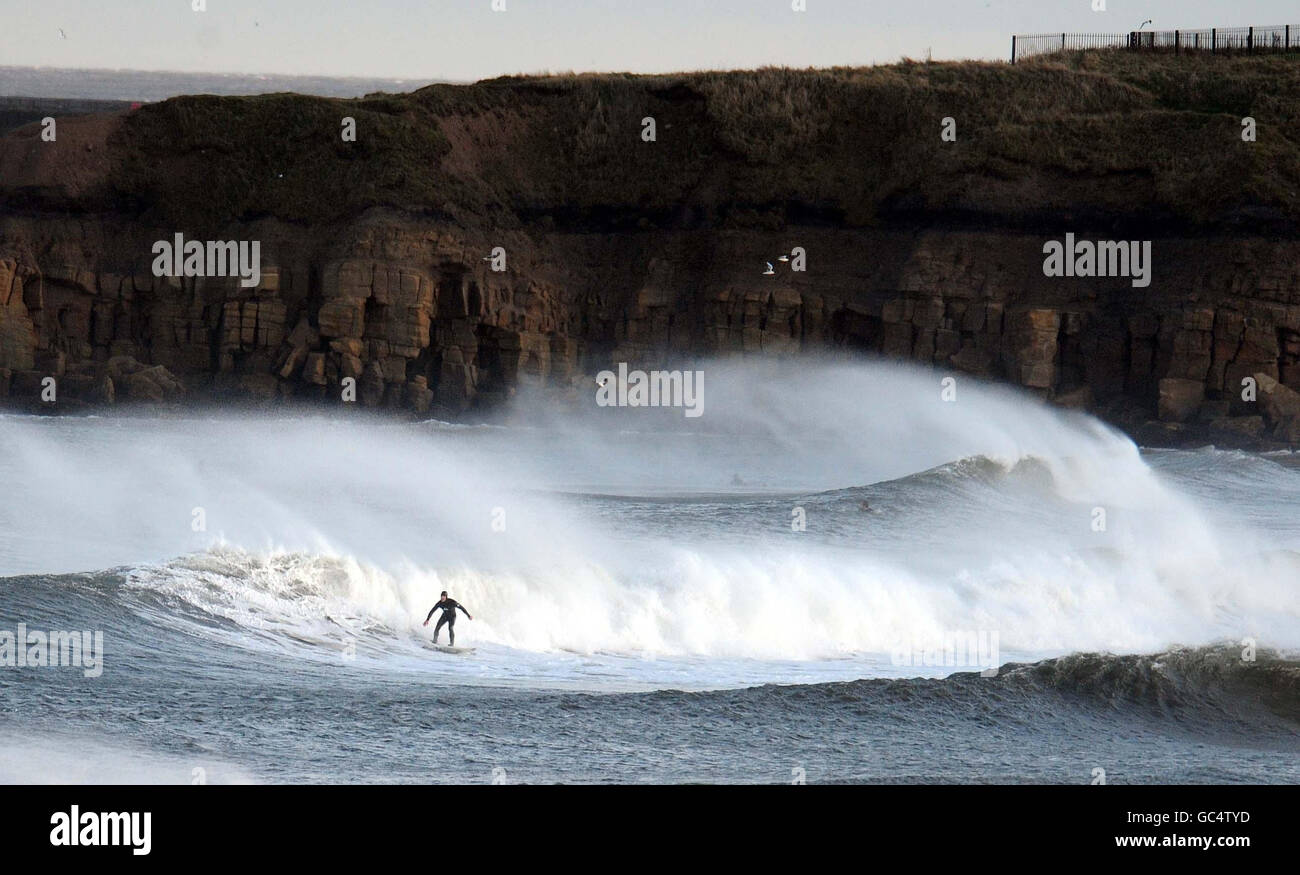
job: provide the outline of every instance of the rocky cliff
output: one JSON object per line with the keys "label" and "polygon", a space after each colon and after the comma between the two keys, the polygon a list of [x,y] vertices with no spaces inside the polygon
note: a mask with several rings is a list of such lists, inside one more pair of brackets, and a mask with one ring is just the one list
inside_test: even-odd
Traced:
{"label": "rocky cliff", "polygon": [[[1300,67],[1288,58],[1173,58],[1095,52],[1014,66],[914,64],[869,69],[510,79],[344,101],[275,94],[254,98],[181,98],[127,112],[60,119],[54,143],[32,125],[0,138],[0,403],[38,408],[133,400],[313,398],[339,405],[347,377],[356,380],[357,404],[450,415],[493,406],[523,385],[587,390],[592,373],[620,360],[650,368],[713,355],[877,354],[1018,384],[1064,404],[1090,407],[1154,440],[1208,428],[1223,439],[1300,440],[1300,202]],[[180,233],[187,239],[260,241],[261,280],[245,288],[238,277],[154,276],[152,245]],[[1043,244],[1069,234],[1086,240],[1151,241],[1151,284],[1139,288],[1129,276],[1046,276]],[[1259,387],[1256,400],[1241,396],[1244,377]],[[346,118],[355,121],[355,142],[340,136]],[[1256,140],[1243,139],[1243,119],[1253,119]],[[53,376],[55,402],[40,400]]]}

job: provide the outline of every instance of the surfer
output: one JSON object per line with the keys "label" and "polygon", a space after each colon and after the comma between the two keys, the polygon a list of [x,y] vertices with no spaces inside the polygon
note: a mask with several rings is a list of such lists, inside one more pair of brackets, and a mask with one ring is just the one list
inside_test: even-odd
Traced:
{"label": "surfer", "polygon": [[469,619],[473,619],[467,609],[454,600],[449,598],[447,591],[442,591],[440,599],[430,611],[423,624],[427,626],[434,613],[442,608],[443,613],[435,627],[434,641],[436,645],[441,628],[446,624],[448,628],[450,645],[454,647],[454,626],[457,608],[464,612]]}

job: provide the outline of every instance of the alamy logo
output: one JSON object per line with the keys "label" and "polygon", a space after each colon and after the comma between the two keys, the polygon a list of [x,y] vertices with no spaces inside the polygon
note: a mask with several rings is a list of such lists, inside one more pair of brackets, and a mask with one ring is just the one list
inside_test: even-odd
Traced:
{"label": "alamy logo", "polygon": [[894,666],[909,667],[923,666],[932,667],[957,667],[978,668],[985,676],[996,676],[1000,663],[999,632],[980,630],[950,632],[942,635],[899,642],[891,651],[891,661]]}
{"label": "alamy logo", "polygon": [[0,629],[0,667],[82,667],[84,676],[90,678],[99,677],[103,670],[103,631],[94,632],[38,631],[29,632],[25,623],[19,623],[16,632]]}
{"label": "alamy logo", "polygon": [[598,373],[596,399],[599,407],[683,407],[686,417],[693,418],[703,415],[703,371],[657,371],[629,370],[626,362],[619,364],[617,376],[613,371],[605,370]]}
{"label": "alamy logo", "polygon": [[151,250],[155,257],[152,267],[154,276],[184,277],[241,276],[241,287],[255,288],[261,281],[260,260],[260,241],[184,241],[182,234],[176,233],[173,241],[160,240],[154,243]]}
{"label": "alamy logo", "polygon": [[1044,244],[1043,253],[1047,256],[1043,265],[1044,274],[1049,277],[1133,277],[1132,287],[1145,288],[1151,284],[1151,241],[1076,241],[1074,233],[1067,233],[1064,242],[1052,240]]}
{"label": "alamy logo", "polygon": [[148,855],[151,850],[151,812],[81,812],[78,805],[72,805],[69,812],[55,812],[50,819],[51,826],[50,843],[54,846],[130,846],[134,855],[141,856]]}

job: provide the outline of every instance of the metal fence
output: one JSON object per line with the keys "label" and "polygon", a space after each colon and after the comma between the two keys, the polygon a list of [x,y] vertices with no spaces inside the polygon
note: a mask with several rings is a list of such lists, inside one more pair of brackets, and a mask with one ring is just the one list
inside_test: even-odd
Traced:
{"label": "metal fence", "polygon": [[1029,56],[1076,50],[1103,49],[1126,49],[1138,51],[1163,51],[1177,54],[1187,52],[1205,52],[1220,54],[1300,51],[1300,25],[1279,25],[1259,27],[1214,28],[1194,30],[1136,31],[1125,33],[1085,33],[1019,34],[1012,37],[1011,63]]}

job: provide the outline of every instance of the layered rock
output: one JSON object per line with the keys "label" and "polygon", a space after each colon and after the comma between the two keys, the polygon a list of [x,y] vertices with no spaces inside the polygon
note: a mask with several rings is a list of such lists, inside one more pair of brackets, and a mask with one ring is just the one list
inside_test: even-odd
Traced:
{"label": "layered rock", "polygon": [[[264,240],[265,265],[257,288],[243,289],[235,279],[153,277],[145,268],[150,246],[129,226],[94,242],[106,253],[136,252],[131,262],[96,258],[45,266],[0,259],[0,367],[11,374],[7,394],[12,402],[31,402],[40,376],[107,378],[113,388],[95,397],[173,401],[184,397],[309,398],[342,405],[350,378],[359,405],[451,414],[498,403],[524,385],[563,390],[614,361],[651,365],[721,355],[882,355],[954,373],[1003,380],[1076,407],[1127,399],[1174,423],[1213,422],[1225,430],[1293,440],[1278,394],[1300,383],[1300,275],[1300,244],[1164,239],[1154,249],[1167,271],[1159,294],[1138,293],[1122,281],[1055,280],[1041,274],[1041,238],[1024,234],[937,231],[924,234],[789,228],[783,233],[658,233],[598,239],[559,233],[510,241],[510,270],[496,274],[482,259],[492,246],[407,217],[388,216],[329,240],[307,243],[299,231],[266,221],[246,232]],[[8,219],[4,235],[56,251],[76,225]],[[1202,269],[1244,246],[1281,268],[1249,279]],[[764,276],[754,266],[794,243],[808,251],[808,270]],[[127,356],[166,370],[167,379],[151,380],[121,363]],[[1242,379],[1259,381],[1261,401],[1242,400]]]}
{"label": "layered rock", "polygon": [[1254,376],[1264,420],[1273,428],[1272,436],[1276,439],[1294,444],[1300,442],[1300,393],[1280,383],[1267,374],[1259,373]]}
{"label": "layered rock", "polygon": [[[59,397],[158,403],[231,398],[271,403],[290,398],[451,416],[496,406],[523,387],[573,393],[595,372],[620,361],[651,368],[715,356],[884,356],[954,374],[1005,381],[1067,406],[1093,409],[1125,423],[1155,417],[1170,434],[1200,426],[1244,438],[1295,441],[1287,391],[1300,388],[1300,203],[1268,180],[1217,190],[1217,181],[1270,168],[1221,145],[1238,130],[1224,118],[1184,131],[1187,94],[1171,85],[1197,73],[1172,67],[1162,78],[1030,67],[736,74],[563,82],[516,80],[352,103],[276,96],[251,102],[191,97],[85,125],[62,120],[77,156],[42,147],[26,129],[0,142],[0,398],[38,408],[45,377],[69,382]],[[1154,280],[1046,276],[1043,247],[1065,230],[1083,239],[1150,239]],[[151,269],[153,244],[181,232],[193,239],[260,241],[261,277],[251,288],[234,277],[159,277]],[[1006,122],[986,102],[972,103],[959,149],[941,145],[936,120],[961,76],[978,88],[1023,88],[1023,116],[1011,126],[1028,142],[1048,123],[1079,159],[1067,167],[1040,148],[1017,153]],[[1125,142],[1096,146],[1098,99],[1127,121],[1181,132],[1143,150]],[[265,111],[265,128],[240,129],[245,140],[222,145],[223,120]],[[337,143],[337,114],[356,114],[363,134],[355,148]],[[1191,150],[1206,164],[1190,178],[1170,175],[1178,149]],[[661,141],[640,140],[640,118],[657,115]],[[878,124],[868,131],[846,107],[870,107]],[[799,247],[804,271],[776,258]],[[1278,101],[1300,104],[1289,83]]]}

